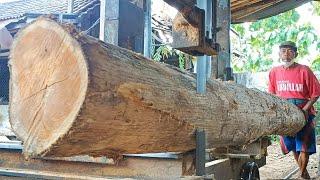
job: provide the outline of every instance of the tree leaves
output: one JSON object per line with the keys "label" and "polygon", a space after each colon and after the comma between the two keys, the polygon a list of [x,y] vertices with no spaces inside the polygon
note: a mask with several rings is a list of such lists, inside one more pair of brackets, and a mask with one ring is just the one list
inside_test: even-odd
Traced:
{"label": "tree leaves", "polygon": [[318,69],[319,71],[320,67],[320,55],[318,56],[317,57],[313,62],[311,68],[316,69]]}
{"label": "tree leaves", "polygon": [[162,58],[166,58],[166,59],[170,56],[172,55],[172,48],[166,45],[162,45],[158,47],[153,55],[153,59],[156,61],[160,61]]}
{"label": "tree leaves", "polygon": [[186,61],[186,59],[191,59],[191,56],[173,48],[167,45],[160,45],[159,47],[155,49],[155,51],[152,56],[152,59],[156,61],[160,61],[162,62],[171,57],[176,56],[178,57],[178,65],[180,69],[185,69]]}
{"label": "tree leaves", "polygon": [[[232,25],[232,28],[239,33],[245,43],[243,50],[245,56],[246,62],[241,68],[238,63],[234,62],[232,63],[237,65],[234,72],[249,71],[253,72],[262,71],[266,71],[270,69],[272,65],[272,60],[271,56],[275,46],[276,48],[281,42],[289,40],[296,42],[298,44],[299,58],[303,57],[309,54],[308,50],[311,45],[315,43],[317,44],[317,47],[320,51],[320,45],[318,37],[316,32],[314,28],[310,23],[304,24],[298,23],[300,17],[299,13],[295,10],[290,10],[282,14],[261,20],[249,24],[242,24]],[[317,5],[315,11],[320,14],[320,3],[313,3]]]}
{"label": "tree leaves", "polygon": [[313,9],[313,14],[319,16],[320,16],[320,3],[316,1],[314,1],[313,3],[312,1]]}

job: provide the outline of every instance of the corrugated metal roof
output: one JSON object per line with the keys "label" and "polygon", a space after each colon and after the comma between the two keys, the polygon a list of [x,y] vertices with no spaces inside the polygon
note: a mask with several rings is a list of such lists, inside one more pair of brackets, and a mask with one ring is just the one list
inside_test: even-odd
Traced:
{"label": "corrugated metal roof", "polygon": [[[230,0],[231,6],[231,15],[232,23],[237,23],[242,22],[253,21],[264,18],[276,15],[281,13],[295,8],[303,4],[313,0]],[[196,0],[164,0],[164,1],[180,10],[185,7],[191,6],[196,4]],[[224,7],[223,1],[219,1],[218,5],[219,9]]]}
{"label": "corrugated metal roof", "polygon": [[[51,1],[45,0],[19,0],[21,1],[17,1],[5,3],[0,3],[0,20],[3,20],[17,18],[22,16],[26,13],[30,13],[51,14],[58,14],[67,13],[68,1],[69,0],[49,0]],[[78,13],[80,12],[87,7],[100,1],[98,0],[74,0],[74,13]]]}
{"label": "corrugated metal roof", "polygon": [[279,14],[286,11],[293,9],[305,3],[312,1],[313,0],[231,0],[231,8],[232,22],[235,23],[251,21],[254,21]]}
{"label": "corrugated metal roof", "polygon": [[[289,10],[297,7],[303,4],[313,0],[231,0],[231,10],[232,22],[235,23],[253,21],[275,15]],[[0,20],[10,19],[20,17],[26,13],[39,13],[44,14],[57,13],[55,14],[67,13],[67,4],[68,0],[49,0],[51,1],[43,0],[22,0],[13,2],[5,3],[0,3]],[[197,0],[163,0],[168,3],[179,9],[180,9],[186,6],[191,6],[195,4]],[[99,0],[74,0],[74,13],[78,13],[90,4],[99,2]]]}

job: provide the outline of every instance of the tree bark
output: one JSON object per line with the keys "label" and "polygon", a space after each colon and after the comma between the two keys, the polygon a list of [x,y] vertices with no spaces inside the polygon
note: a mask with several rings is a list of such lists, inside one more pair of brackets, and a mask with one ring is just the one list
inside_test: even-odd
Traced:
{"label": "tree bark", "polygon": [[73,27],[61,25],[50,19],[40,18],[18,32],[11,50],[10,61],[11,76],[10,83],[10,119],[12,127],[16,134],[24,143],[24,152],[26,156],[61,157],[85,154],[95,156],[115,156],[126,153],[177,152],[185,152],[195,148],[195,132],[197,128],[206,130],[206,144],[208,148],[236,145],[244,145],[262,136],[272,134],[295,134],[304,124],[304,117],[298,108],[272,95],[229,82],[208,81],[206,95],[196,94],[196,80],[193,75],[170,66],[153,61],[131,51],[105,43],[75,31]]}

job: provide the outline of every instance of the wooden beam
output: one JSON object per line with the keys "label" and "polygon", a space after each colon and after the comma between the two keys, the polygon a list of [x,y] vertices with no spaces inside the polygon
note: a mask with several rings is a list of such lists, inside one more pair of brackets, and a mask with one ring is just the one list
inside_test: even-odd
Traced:
{"label": "wooden beam", "polygon": [[21,151],[0,149],[0,179],[1,175],[24,176],[28,175],[35,176],[43,176],[39,178],[47,178],[51,179],[56,178],[68,178],[75,177],[75,179],[84,177],[109,178],[116,176],[117,177],[145,178],[166,179],[177,179],[183,176],[189,176],[194,175],[195,172],[193,159],[194,157],[192,153],[184,155],[177,159],[171,158],[155,158],[133,157],[127,157],[116,164],[94,163],[68,161],[64,160],[34,159],[26,160],[21,153]]}
{"label": "wooden beam", "polygon": [[226,75],[226,68],[230,68],[230,27],[231,21],[230,4],[230,0],[218,0],[217,5],[218,5],[217,10],[217,26],[219,30],[216,35],[216,41],[220,46],[220,50],[217,56],[212,57],[212,68],[213,66],[212,75],[212,79],[218,79],[216,78],[225,79]]}
{"label": "wooden beam", "polygon": [[282,13],[289,10],[297,7],[308,2],[310,2],[310,0],[303,0],[299,1],[293,0],[288,0],[286,1],[281,1],[281,2],[268,7],[268,8],[258,10],[253,13],[248,14],[241,17],[239,16],[240,15],[234,14],[233,21],[234,23],[245,22],[256,21],[256,20],[265,18]]}
{"label": "wooden beam", "polygon": [[239,7],[239,9],[234,9],[232,10],[233,18],[236,19],[240,19],[246,16],[248,16],[255,13],[259,11],[262,11],[275,5],[279,3],[281,3],[281,1],[270,1],[270,0],[266,2],[262,1],[258,2],[245,6]]}

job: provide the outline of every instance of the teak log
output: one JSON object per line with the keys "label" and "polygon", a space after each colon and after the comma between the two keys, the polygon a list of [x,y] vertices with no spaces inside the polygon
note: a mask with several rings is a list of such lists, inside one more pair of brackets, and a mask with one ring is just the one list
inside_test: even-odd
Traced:
{"label": "teak log", "polygon": [[11,50],[10,61],[11,78],[10,83],[10,119],[12,127],[17,136],[24,142],[24,152],[26,156],[56,157],[88,154],[94,156],[115,156],[126,153],[177,152],[185,152],[195,148],[195,132],[197,128],[206,130],[206,144],[208,148],[232,145],[242,145],[250,142],[262,136],[272,134],[292,134],[298,131],[304,124],[304,116],[296,107],[272,95],[229,82],[207,81],[207,93],[203,95],[196,93],[196,80],[193,75],[170,66],[155,62],[131,51],[113,45],[107,44],[78,32],[71,26],[61,25],[50,19],[44,18],[39,18],[20,31],[15,39]]}

